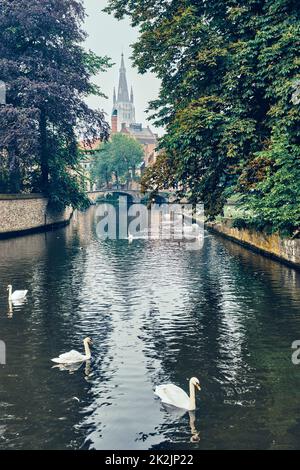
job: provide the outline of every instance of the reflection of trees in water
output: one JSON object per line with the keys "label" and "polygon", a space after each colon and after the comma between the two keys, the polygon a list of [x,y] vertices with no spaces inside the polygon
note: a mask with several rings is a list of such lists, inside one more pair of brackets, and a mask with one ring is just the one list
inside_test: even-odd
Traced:
{"label": "reflection of trees in water", "polygon": [[[249,274],[249,279],[251,279],[253,283],[260,283],[268,290],[275,290],[274,294],[281,298],[281,290],[285,290],[285,293],[297,302],[300,302],[300,272],[268,257],[258,254],[226,239],[227,238],[217,237],[218,241],[223,245],[228,257],[233,257],[236,261],[237,266],[241,263]],[[247,286],[251,288],[254,284],[250,284]]]}
{"label": "reflection of trees in water", "polygon": [[[10,354],[9,362],[6,368],[1,370],[0,390],[2,399],[10,404],[8,412],[15,417],[10,422],[11,441],[14,448],[51,448],[54,442],[57,447],[60,438],[62,449],[68,444],[78,447],[75,441],[82,443],[81,428],[76,429],[84,415],[78,413],[92,402],[92,394],[88,394],[94,381],[101,375],[101,368],[97,375],[86,381],[83,369],[71,375],[51,369],[51,357],[72,348],[82,350],[82,339],[91,332],[96,339],[94,352],[96,359],[101,347],[101,354],[105,355],[107,347],[106,339],[110,329],[110,321],[109,316],[94,315],[93,322],[87,324],[85,320],[89,314],[89,305],[83,302],[84,279],[88,257],[87,253],[78,249],[80,238],[73,237],[72,227],[65,229],[6,241],[0,248],[1,257],[5,259],[3,265],[7,270],[5,277],[19,286],[29,289],[28,302],[20,309],[15,309],[15,315],[9,322],[5,322],[2,315],[0,319],[0,327],[5,336]],[[1,279],[3,283],[3,272],[0,268]],[[80,401],[73,400],[76,396]]]}
{"label": "reflection of trees in water", "polygon": [[[298,447],[299,440],[298,411],[300,380],[297,367],[291,364],[291,344],[299,330],[299,275],[292,270],[228,242],[212,237],[201,252],[189,252],[168,243],[139,241],[129,245],[126,240],[101,242],[95,237],[93,209],[71,221],[73,225],[63,230],[0,242],[0,279],[2,287],[12,282],[16,288],[29,288],[28,301],[8,319],[9,305],[6,297],[0,297],[0,329],[8,348],[8,365],[0,371],[0,394],[2,403],[8,402],[3,414],[4,420],[11,416],[9,431],[10,443],[3,441],[0,446],[51,448],[59,435],[64,448],[66,443],[76,448],[96,428],[99,436],[102,432],[101,414],[97,408],[110,393],[110,381],[117,372],[108,366],[114,352],[109,342],[114,327],[112,313],[117,312],[121,320],[137,325],[148,375],[154,385],[172,381],[188,391],[188,379],[195,374],[202,382],[202,390],[197,398],[198,408],[193,418],[188,413],[175,418],[162,408],[162,421],[152,435],[139,434],[137,439],[162,439],[157,448],[204,447],[213,442],[239,443],[276,447],[280,443]],[[71,348],[81,349],[83,336],[93,336],[94,347],[90,373],[87,378],[83,367],[73,373],[51,369],[50,358]],[[197,433],[201,434],[201,441],[189,442]]]}
{"label": "reflection of trees in water", "polygon": [[[156,309],[157,315],[149,314],[149,318],[144,320],[146,327],[145,342],[151,344],[152,340],[154,345],[153,354],[157,356],[162,349],[166,352],[161,359],[166,369],[170,371],[170,378],[179,379],[188,376],[205,374],[205,369],[209,366],[210,377],[218,375],[220,336],[223,326],[223,315],[222,306],[224,302],[224,285],[219,267],[209,259],[210,254],[207,250],[203,257],[204,265],[198,267],[193,261],[194,254],[185,253],[188,258],[184,268],[187,272],[184,277],[189,278],[187,273],[191,272],[190,278],[194,280],[185,286],[188,290],[187,298],[185,302],[183,311],[173,312],[167,325],[161,324],[160,318],[161,313],[158,305]],[[199,357],[203,363],[203,370],[199,371]],[[197,269],[197,278],[195,278],[194,269]]]}
{"label": "reflection of trees in water", "polygon": [[117,299],[117,302],[122,304],[124,308],[122,315],[126,318],[131,318],[133,314],[132,307],[133,299],[135,296],[135,291],[140,289],[140,285],[134,282],[135,277],[141,266],[142,261],[145,248],[145,243],[136,240],[131,246],[127,240],[97,240],[96,229],[96,220],[94,220],[93,227],[93,231],[95,239],[95,243],[98,244],[98,250],[107,262],[107,268],[109,271],[110,276],[114,278],[114,281],[110,283],[113,289],[112,295],[112,299]]}
{"label": "reflection of trees in water", "polygon": [[259,376],[259,388],[254,406],[259,407],[260,420],[264,419],[272,436],[272,447],[276,448],[279,443],[283,444],[286,439],[294,439],[296,447],[297,435],[293,436],[293,430],[297,424],[300,378],[291,361],[291,344],[300,328],[300,296],[299,292],[300,280],[300,273],[293,269],[230,242],[222,238],[222,243],[225,247],[228,257],[234,257],[236,272],[241,265],[243,278],[240,283],[241,294],[247,298],[245,303],[252,312],[246,322],[249,354],[246,360]]}
{"label": "reflection of trees in water", "polygon": [[[294,309],[294,315],[287,317],[287,330],[295,325],[295,305],[274,286],[274,274],[268,279],[268,272],[255,278],[253,268],[262,269],[258,266],[239,262],[236,258],[230,257],[219,243],[213,240],[211,245],[205,245],[203,258],[207,261],[205,269],[198,269],[198,280],[187,286],[191,300],[184,312],[176,312],[171,316],[167,328],[161,320],[162,313],[159,303],[153,302],[148,314],[143,319],[145,326],[143,337],[146,355],[149,359],[149,372],[154,384],[161,383],[165,377],[185,388],[185,379],[196,374],[204,384],[199,404],[213,406],[223,414],[225,409],[234,408],[236,415],[232,422],[238,423],[241,415],[250,414],[252,422],[259,422],[264,409],[254,408],[265,405],[273,419],[266,418],[270,423],[268,432],[272,432],[280,420],[285,423],[283,435],[294,422],[293,409],[296,410],[296,391],[287,391],[288,385],[284,386],[278,378],[287,375],[282,368],[284,360],[290,361],[289,344],[286,350],[286,357],[281,357],[281,365],[278,361],[280,346],[280,333],[277,320],[275,329],[272,325],[272,315],[265,315],[269,311],[275,311],[271,301],[272,296],[278,297],[278,304],[286,304]],[[185,268],[193,279],[196,266],[192,259],[192,255]],[[288,394],[295,404],[291,406],[282,397]],[[153,359],[160,363],[159,370],[152,370]],[[270,333],[275,342],[269,344],[268,337]],[[262,437],[262,442],[270,435],[266,432]],[[273,403],[274,395],[279,403]],[[287,377],[286,384],[291,383]]]}

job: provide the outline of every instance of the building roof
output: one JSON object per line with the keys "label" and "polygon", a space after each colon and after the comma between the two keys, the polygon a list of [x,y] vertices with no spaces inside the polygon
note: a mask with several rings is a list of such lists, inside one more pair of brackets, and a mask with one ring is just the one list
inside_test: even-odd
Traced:
{"label": "building roof", "polygon": [[101,144],[101,140],[100,139],[96,139],[92,142],[86,141],[80,141],[79,144],[79,149],[84,151],[86,152],[90,152],[98,150]]}
{"label": "building roof", "polygon": [[131,135],[137,140],[141,143],[145,145],[150,144],[157,144],[157,136],[153,133],[149,127],[149,126],[145,128],[140,124],[136,123],[134,124],[130,124],[130,126],[128,127],[123,128],[121,132],[125,132]]}

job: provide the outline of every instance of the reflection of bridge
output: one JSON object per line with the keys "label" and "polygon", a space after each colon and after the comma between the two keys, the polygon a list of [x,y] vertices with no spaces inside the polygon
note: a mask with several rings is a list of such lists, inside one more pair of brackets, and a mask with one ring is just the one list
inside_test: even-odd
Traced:
{"label": "reflection of bridge", "polygon": [[[140,203],[143,199],[147,198],[147,195],[150,196],[150,192],[143,193],[139,190],[115,189],[108,189],[106,190],[100,190],[88,192],[88,196],[91,201],[95,203],[98,198],[104,198],[110,195],[122,196],[126,196],[134,203]],[[155,202],[161,203],[168,202],[170,197],[171,193],[165,192],[158,192]]]}

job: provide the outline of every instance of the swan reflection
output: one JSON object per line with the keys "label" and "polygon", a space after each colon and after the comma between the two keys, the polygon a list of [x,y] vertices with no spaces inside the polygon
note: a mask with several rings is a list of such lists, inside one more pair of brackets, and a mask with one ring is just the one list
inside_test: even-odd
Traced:
{"label": "swan reflection", "polygon": [[9,300],[8,304],[8,308],[7,317],[9,318],[13,318],[13,304],[11,300]]}
{"label": "swan reflection", "polygon": [[14,313],[14,309],[16,310],[20,310],[24,305],[26,303],[26,299],[21,299],[23,300],[8,300],[8,308],[7,317],[11,319],[13,318]]}
{"label": "swan reflection", "polygon": [[201,438],[200,436],[200,432],[197,430],[196,425],[196,415],[195,411],[188,411],[184,409],[178,408],[174,406],[165,404],[163,404],[163,408],[166,410],[169,415],[171,415],[174,420],[174,421],[178,421],[188,412],[189,414],[189,422],[191,434],[190,441],[191,443],[195,443],[199,442]]}
{"label": "swan reflection", "polygon": [[196,426],[196,415],[194,411],[189,411],[189,418],[190,422],[191,434],[190,442],[193,443],[199,442],[201,438],[200,437],[200,433],[197,431]]}
{"label": "swan reflection", "polygon": [[[81,368],[84,363],[85,362],[80,362],[82,363],[64,364],[57,364],[53,366],[52,365],[52,369],[58,369],[61,371],[65,371],[71,373],[69,374],[73,374],[76,372]],[[85,363],[85,367],[84,372],[85,372],[85,376],[88,377],[91,375],[91,365],[90,361],[86,361]]]}

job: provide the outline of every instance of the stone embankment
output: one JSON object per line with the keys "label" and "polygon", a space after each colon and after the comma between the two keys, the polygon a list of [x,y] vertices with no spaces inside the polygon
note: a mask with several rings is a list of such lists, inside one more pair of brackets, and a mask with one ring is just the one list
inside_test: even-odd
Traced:
{"label": "stone embankment", "polygon": [[70,220],[72,215],[72,208],[67,208],[59,213],[53,213],[48,211],[48,199],[38,194],[31,194],[29,195],[0,195],[0,238],[4,238],[28,233],[33,231],[46,230],[56,226],[67,224]]}

